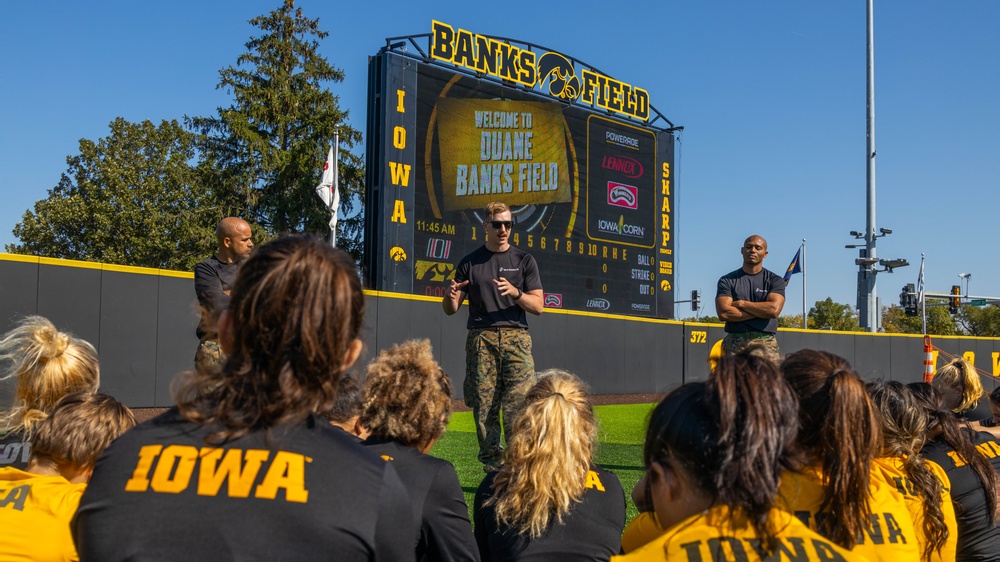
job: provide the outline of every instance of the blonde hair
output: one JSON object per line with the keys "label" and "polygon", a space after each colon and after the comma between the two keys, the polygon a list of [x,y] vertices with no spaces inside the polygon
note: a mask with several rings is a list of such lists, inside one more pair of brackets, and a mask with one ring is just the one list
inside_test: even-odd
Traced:
{"label": "blonde hair", "polygon": [[950,407],[953,412],[958,413],[974,408],[984,393],[982,385],[974,366],[963,358],[957,358],[938,370],[930,383],[939,390],[950,388],[961,391],[961,398],[958,404]]}
{"label": "blonde hair", "polygon": [[393,440],[410,447],[422,448],[442,435],[446,427],[451,411],[451,382],[433,357],[430,342],[425,339],[408,341],[383,350],[367,369],[364,403],[359,423],[374,437]]}
{"label": "blonde hair", "polygon": [[525,395],[522,409],[513,426],[513,435],[509,438],[504,463],[495,477],[492,497],[486,502],[495,506],[497,522],[531,538],[539,537],[555,522],[560,524],[573,505],[581,500],[594,454],[598,428],[586,385],[574,375],[562,370],[552,369],[539,373],[539,379]]}
{"label": "blonde hair", "polygon": [[487,204],[484,210],[486,216],[486,220],[490,220],[496,214],[505,212],[510,210],[508,206],[502,202],[491,202]]}
{"label": "blonde hair", "polygon": [[67,465],[80,468],[93,467],[99,457],[110,443],[136,424],[136,420],[131,410],[110,395],[90,392],[75,392],[64,397],[46,419],[40,422],[30,442],[32,460],[49,460],[60,466]]}
{"label": "blonde hair", "polygon": [[59,331],[48,319],[40,316],[30,316],[23,319],[19,324],[0,339],[0,360],[11,363],[0,376],[4,380],[15,377],[19,380],[12,409],[0,416],[0,432],[22,432],[27,439],[36,424],[42,420],[51,412],[62,397],[71,392],[80,391],[95,391],[99,385],[99,367],[97,351],[91,344],[68,333]]}

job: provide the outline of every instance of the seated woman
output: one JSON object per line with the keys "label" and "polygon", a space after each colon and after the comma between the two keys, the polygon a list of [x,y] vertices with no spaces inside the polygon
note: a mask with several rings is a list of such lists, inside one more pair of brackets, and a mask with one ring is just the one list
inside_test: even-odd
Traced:
{"label": "seated woman", "polygon": [[501,469],[487,475],[476,492],[474,503],[475,534],[482,560],[527,561],[590,561],[607,560],[620,549],[620,537],[625,521],[625,499],[618,477],[593,463],[597,424],[585,384],[575,376],[562,370],[549,370],[540,373],[537,381],[526,393],[523,405],[515,421]]}
{"label": "seated woman", "polygon": [[70,529],[70,524],[97,459],[108,445],[135,424],[135,418],[129,409],[109,395],[80,391],[64,396],[45,419],[37,423],[31,436],[31,458],[25,470],[9,467],[0,468],[0,538],[0,560],[78,560]]}
{"label": "seated woman", "polygon": [[863,381],[844,358],[825,351],[806,349],[788,355],[781,365],[782,374],[798,397],[800,428],[797,444],[806,456],[804,468],[785,474],[781,484],[781,505],[794,513],[812,528],[842,547],[863,555],[873,562],[879,561],[920,560],[920,551],[912,519],[902,497],[874,471],[873,461],[881,451],[882,441],[879,415],[865,389]]}
{"label": "seated woman", "polygon": [[353,258],[312,235],[281,237],[263,246],[241,265],[228,307],[219,318],[220,345],[228,358],[219,374],[186,373],[174,382],[175,408],[129,431],[111,445],[97,463],[75,519],[74,538],[82,560],[337,560],[341,561],[412,560],[415,528],[408,497],[393,467],[315,413],[331,409],[340,380],[361,352],[360,332],[365,301]]}
{"label": "seated woman", "polygon": [[875,381],[865,386],[880,414],[883,442],[881,455],[874,460],[875,473],[902,495],[910,512],[921,549],[921,560],[926,562],[955,560],[957,540],[957,529],[948,476],[938,464],[924,459],[919,451],[927,439],[927,418],[913,393],[903,384],[897,381]]}
{"label": "seated woman", "polygon": [[34,426],[51,412],[62,397],[70,393],[80,391],[96,391],[99,385],[99,367],[97,350],[89,343],[59,330],[46,318],[39,316],[28,316],[0,339],[0,358],[10,363],[0,376],[0,380],[17,378],[17,388],[12,407],[0,417],[0,450],[5,451],[0,457],[0,467],[9,466],[22,469],[26,468],[30,457],[30,437]]}
{"label": "seated woman", "polygon": [[963,422],[958,420],[934,387],[926,382],[909,385],[927,417],[927,442],[920,451],[924,457],[939,464],[948,475],[957,523],[957,547],[956,560],[960,562],[996,561],[1000,556],[1000,530],[997,526],[998,478],[995,465],[976,447],[978,443],[995,462],[1000,461],[997,455],[1000,445],[989,434],[972,432]]}
{"label": "seated woman", "polygon": [[981,399],[985,393],[978,373],[973,365],[960,356],[938,369],[930,383],[940,394],[947,408],[951,410],[959,419],[975,422],[993,417],[986,404]]}
{"label": "seated woman", "polygon": [[750,561],[795,559],[861,561],[860,557],[815,533],[793,515],[777,507],[778,484],[785,466],[794,463],[794,443],[798,427],[796,398],[769,359],[742,354],[720,358],[715,371],[706,382],[687,383],[665,397],[651,414],[643,452],[647,475],[649,497],[664,531],[658,537],[628,554],[611,558],[618,562],[643,561],[743,560]]}
{"label": "seated woman", "polygon": [[478,560],[478,554],[469,519],[467,505],[455,470],[450,462],[427,454],[445,430],[451,411],[451,382],[433,358],[428,340],[405,342],[382,351],[368,367],[360,423],[370,434],[363,444],[394,466],[409,494],[414,516],[420,526],[419,535],[413,538],[417,560],[439,561]]}

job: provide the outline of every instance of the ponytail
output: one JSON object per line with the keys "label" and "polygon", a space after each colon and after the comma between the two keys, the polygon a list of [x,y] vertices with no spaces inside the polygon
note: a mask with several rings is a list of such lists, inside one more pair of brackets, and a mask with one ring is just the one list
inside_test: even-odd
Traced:
{"label": "ponytail", "polygon": [[877,414],[858,375],[842,357],[823,351],[807,349],[789,355],[781,365],[784,376],[799,396],[802,425],[799,444],[812,461],[820,466],[825,480],[824,497],[818,511],[830,514],[824,534],[840,546],[850,549],[856,544],[858,535],[870,525],[871,508],[869,500],[872,462],[881,445],[881,434]]}
{"label": "ponytail", "polygon": [[910,383],[909,387],[913,392],[928,418],[928,434],[940,430],[940,440],[952,447],[962,460],[974,470],[985,490],[986,502],[991,525],[995,525],[997,521],[998,495],[998,474],[988,459],[978,451],[972,439],[971,432],[944,404],[942,396],[935,387],[927,383]]}
{"label": "ponytail", "polygon": [[774,507],[782,470],[794,462],[794,442],[798,428],[797,403],[793,393],[780,376],[774,363],[765,358],[742,354],[720,358],[715,371],[705,383],[688,383],[667,396],[654,410],[651,417],[644,450],[644,457],[647,468],[653,463],[671,464],[684,471],[699,488],[713,499],[713,503],[739,510],[748,517],[757,535],[770,553],[776,546],[775,531],[769,524],[769,513]]}

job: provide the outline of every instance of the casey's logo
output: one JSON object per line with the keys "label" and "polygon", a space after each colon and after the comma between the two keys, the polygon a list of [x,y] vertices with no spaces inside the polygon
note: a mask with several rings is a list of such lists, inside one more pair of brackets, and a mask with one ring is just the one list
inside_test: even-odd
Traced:
{"label": "casey's logo", "polygon": [[633,186],[612,181],[608,181],[608,186],[607,204],[631,209],[637,209],[638,205],[638,188]]}

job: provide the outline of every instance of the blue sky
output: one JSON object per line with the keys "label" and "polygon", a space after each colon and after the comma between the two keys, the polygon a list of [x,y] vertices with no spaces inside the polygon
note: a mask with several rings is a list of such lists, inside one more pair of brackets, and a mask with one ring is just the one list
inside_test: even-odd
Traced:
{"label": "blue sky", "polygon": [[[384,45],[387,37],[427,33],[433,18],[477,33],[514,38],[561,51],[649,92],[652,105],[683,127],[677,162],[675,221],[677,299],[698,288],[711,315],[717,277],[740,266],[739,246],[747,235],[757,232],[770,242],[766,267],[782,273],[803,239],[807,240],[807,303],[831,296],[836,302],[855,304],[857,265],[849,231],[866,228],[865,2],[836,0],[604,2],[341,2],[302,0],[296,2],[330,34],[320,51],[347,74],[345,82],[331,85],[355,128],[365,130],[367,58]],[[971,273],[970,293],[1000,297],[997,215],[1000,208],[1000,3],[995,0],[913,1],[875,3],[875,62],[877,177],[877,226],[894,230],[878,244],[878,257],[907,259],[913,265],[878,277],[878,293],[884,305],[896,302],[901,285],[916,281],[921,252],[927,255],[927,289],[946,292],[962,273]],[[234,63],[254,29],[246,21],[280,6],[281,1],[59,2],[43,1],[6,3],[0,35],[0,245],[16,241],[11,231],[24,212],[56,185],[80,139],[102,138],[117,115],[133,121],[170,119],[209,114],[230,101],[226,92],[215,89],[219,69]],[[785,314],[801,313],[803,276],[790,282]],[[688,305],[677,305],[678,316],[691,316]]]}

